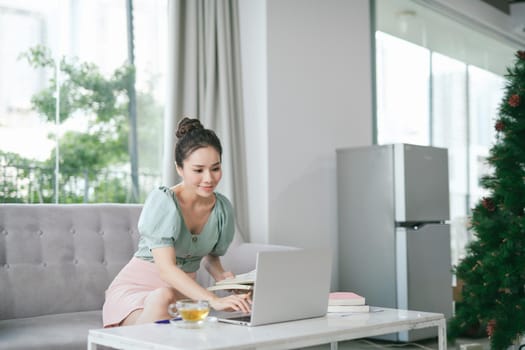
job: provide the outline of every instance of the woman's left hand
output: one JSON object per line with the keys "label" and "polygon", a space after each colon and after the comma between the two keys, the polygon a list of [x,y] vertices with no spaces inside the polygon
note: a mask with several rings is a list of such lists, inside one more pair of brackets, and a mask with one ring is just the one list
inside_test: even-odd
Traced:
{"label": "woman's left hand", "polygon": [[219,279],[216,280],[218,281],[223,280],[229,278],[233,278],[236,276],[230,271],[225,271],[221,273]]}

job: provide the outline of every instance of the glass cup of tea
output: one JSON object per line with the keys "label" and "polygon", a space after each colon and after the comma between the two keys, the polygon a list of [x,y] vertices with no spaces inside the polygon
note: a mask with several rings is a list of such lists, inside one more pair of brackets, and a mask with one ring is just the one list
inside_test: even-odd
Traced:
{"label": "glass cup of tea", "polygon": [[171,316],[175,318],[179,317],[182,318],[181,325],[186,327],[193,328],[197,328],[201,326],[206,319],[209,313],[210,309],[209,302],[205,300],[182,299],[173,304],[168,305],[168,312]]}

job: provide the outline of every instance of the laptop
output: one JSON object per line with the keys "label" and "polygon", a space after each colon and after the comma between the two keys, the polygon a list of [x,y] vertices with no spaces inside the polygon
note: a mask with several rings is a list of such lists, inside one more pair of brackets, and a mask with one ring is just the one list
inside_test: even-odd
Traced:
{"label": "laptop", "polygon": [[264,251],[258,252],[256,264],[256,271],[254,288],[253,292],[251,313],[217,311],[211,314],[221,322],[250,326],[254,326],[324,316],[327,311],[331,277],[331,256],[328,249],[294,249],[289,250],[275,251]]}

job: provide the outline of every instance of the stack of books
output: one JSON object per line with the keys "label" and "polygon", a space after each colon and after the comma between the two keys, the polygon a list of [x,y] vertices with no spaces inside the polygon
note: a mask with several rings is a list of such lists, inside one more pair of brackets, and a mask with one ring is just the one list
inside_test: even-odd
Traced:
{"label": "stack of books", "polygon": [[329,294],[328,313],[363,313],[370,312],[370,306],[366,304],[366,299],[362,296],[352,292],[333,292]]}

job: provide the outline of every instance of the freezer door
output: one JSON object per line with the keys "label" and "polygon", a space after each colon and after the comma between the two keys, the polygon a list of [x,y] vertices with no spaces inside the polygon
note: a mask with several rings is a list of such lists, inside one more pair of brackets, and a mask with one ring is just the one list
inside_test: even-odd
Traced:
{"label": "freezer door", "polygon": [[403,222],[444,221],[449,219],[449,192],[448,169],[448,154],[446,149],[433,147],[402,144],[395,144],[394,149],[394,165],[396,213],[396,222]]}

